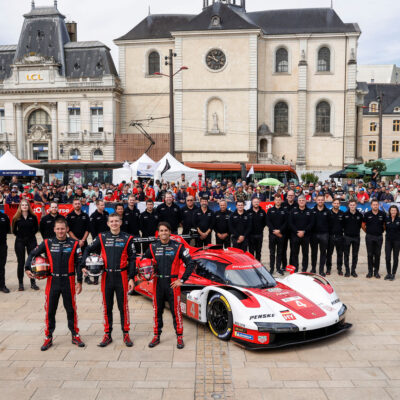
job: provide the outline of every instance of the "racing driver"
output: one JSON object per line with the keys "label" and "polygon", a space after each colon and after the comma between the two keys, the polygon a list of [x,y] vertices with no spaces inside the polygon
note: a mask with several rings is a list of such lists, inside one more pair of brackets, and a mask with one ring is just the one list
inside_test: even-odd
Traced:
{"label": "racing driver", "polygon": [[[68,227],[66,220],[62,217],[55,220],[54,226],[55,238],[46,239],[35,249],[30,253],[25,264],[25,271],[28,277],[32,279],[34,278],[31,268],[33,258],[44,254],[49,259],[51,275],[47,280],[45,295],[45,311],[46,315],[45,322],[45,333],[46,337],[44,343],[41,348],[42,351],[46,351],[52,346],[53,340],[52,336],[56,325],[55,316],[60,296],[61,295],[63,299],[63,303],[66,310],[68,322],[68,327],[72,334],[72,343],[80,347],[86,346],[80,339],[78,325],[76,305],[76,293],[80,294],[82,290],[82,273],[79,267],[81,260],[81,251],[78,241],[71,238],[67,237]],[[75,273],[77,276],[77,282],[75,285]]]}
{"label": "racing driver", "polygon": [[[130,324],[128,302],[128,277],[129,279],[129,290],[133,290],[134,286],[134,279],[136,268],[136,254],[133,236],[121,231],[122,221],[118,214],[114,213],[109,216],[107,223],[111,231],[99,234],[91,244],[84,252],[81,265],[85,266],[85,261],[90,253],[101,254],[103,259],[105,271],[102,276],[101,287],[103,299],[104,315],[104,328],[105,334],[98,346],[105,347],[112,342],[112,337],[114,293],[116,294],[117,302],[120,313],[121,325],[123,333],[123,341],[127,347],[132,347],[133,343],[129,336]],[[82,268],[82,273],[87,274],[86,268]]]}
{"label": "racing driver", "polygon": [[[154,336],[152,340],[149,344],[150,349],[156,346],[160,343],[160,337],[163,325],[163,313],[165,305],[165,301],[168,301],[173,318],[173,322],[177,337],[177,348],[181,350],[184,346],[183,337],[183,327],[180,300],[181,288],[182,284],[188,279],[194,270],[195,264],[190,255],[188,250],[180,243],[171,239],[171,226],[166,222],[160,222],[158,226],[158,231],[159,239],[150,245],[143,257],[152,260],[155,267],[155,275],[153,281],[153,298],[154,320]],[[179,280],[179,271],[182,260],[187,269]]]}

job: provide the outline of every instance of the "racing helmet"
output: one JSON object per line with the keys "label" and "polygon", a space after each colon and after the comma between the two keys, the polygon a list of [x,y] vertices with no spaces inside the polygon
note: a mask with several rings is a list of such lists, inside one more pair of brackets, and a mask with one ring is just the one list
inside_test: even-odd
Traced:
{"label": "racing helmet", "polygon": [[85,262],[86,268],[88,272],[88,275],[92,277],[97,277],[101,276],[104,270],[104,262],[103,258],[99,255],[95,254],[91,254],[86,258]]}
{"label": "racing helmet", "polygon": [[149,280],[153,279],[154,274],[154,270],[153,261],[150,259],[145,259],[140,261],[138,269],[138,274],[141,279],[147,281],[151,281]]}
{"label": "racing helmet", "polygon": [[37,256],[39,257],[34,258],[31,265],[32,272],[34,275],[36,279],[40,280],[45,279],[51,275],[50,265],[49,261],[47,257]]}
{"label": "racing helmet", "polygon": [[286,272],[287,270],[290,274],[294,274],[296,270],[296,267],[292,265],[288,265],[286,268]]}

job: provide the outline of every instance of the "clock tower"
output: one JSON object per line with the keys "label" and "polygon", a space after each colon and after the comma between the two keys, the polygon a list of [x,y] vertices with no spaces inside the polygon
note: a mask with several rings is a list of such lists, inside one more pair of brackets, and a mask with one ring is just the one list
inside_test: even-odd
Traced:
{"label": "clock tower", "polygon": [[203,10],[208,7],[211,6],[216,3],[220,3],[237,7],[237,8],[241,8],[245,13],[246,9],[246,0],[203,0]]}

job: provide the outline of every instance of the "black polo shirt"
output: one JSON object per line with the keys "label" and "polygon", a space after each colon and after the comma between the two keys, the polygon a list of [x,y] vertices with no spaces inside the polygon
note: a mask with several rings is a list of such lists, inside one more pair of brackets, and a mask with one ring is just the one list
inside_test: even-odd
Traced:
{"label": "black polo shirt", "polygon": [[186,204],[181,210],[182,223],[183,229],[183,233],[185,234],[189,233],[191,229],[195,227],[194,222],[194,214],[198,209],[197,205],[192,208],[188,208]]}
{"label": "black polo shirt", "polygon": [[275,206],[271,208],[270,208],[266,214],[266,219],[267,225],[269,229],[270,234],[272,235],[274,230],[278,230],[283,234],[287,229],[287,224],[288,224],[286,211],[284,210],[282,206],[278,208]]}
{"label": "black polo shirt", "polygon": [[251,230],[251,234],[256,235],[262,235],[267,222],[266,220],[267,216],[266,212],[260,207],[257,212],[252,208],[250,208],[247,212],[251,219],[252,228]]}
{"label": "black polo shirt", "polygon": [[215,215],[212,210],[210,210],[207,206],[207,208],[204,213],[201,208],[199,208],[194,212],[193,216],[193,220],[195,228],[200,230],[201,232],[205,232],[210,229],[212,230],[214,226],[215,220]]}
{"label": "black polo shirt", "polygon": [[86,232],[89,232],[89,222],[90,222],[88,214],[82,211],[79,215],[73,210],[72,212],[68,214],[66,219],[69,227],[69,230],[75,235],[77,239],[81,240]]}
{"label": "black polo shirt", "polygon": [[132,209],[128,207],[127,206],[124,210],[123,214],[123,218],[121,230],[125,232],[131,234],[129,235],[139,236],[140,222],[140,214],[139,210],[135,207]]}
{"label": "black polo shirt", "polygon": [[330,220],[330,234],[335,235],[342,235],[343,233],[343,227],[344,213],[340,210],[336,213],[332,210],[331,209],[329,214]]}
{"label": "black polo shirt", "polygon": [[56,216],[51,216],[53,215],[49,213],[41,219],[39,229],[43,239],[47,239],[52,238],[56,236],[54,230],[55,223],[56,219],[61,218],[65,218],[57,212]]}
{"label": "black polo shirt", "polygon": [[328,208],[324,205],[323,209],[321,210],[318,209],[318,206],[315,206],[312,210],[312,211],[314,215],[314,224],[312,232],[316,234],[324,234],[329,233],[330,229],[330,212]]}
{"label": "black polo shirt", "polygon": [[388,215],[386,218],[386,238],[392,240],[396,241],[400,241],[400,218],[398,215],[392,222],[392,218]]}
{"label": "black polo shirt", "polygon": [[378,236],[382,236],[385,227],[386,213],[380,210],[379,209],[377,214],[375,214],[370,210],[364,214],[363,222],[366,224],[366,233],[370,235]]}
{"label": "black polo shirt", "polygon": [[7,234],[10,233],[10,221],[8,216],[4,213],[0,212],[0,244],[5,244],[7,240]]}
{"label": "black polo shirt", "polygon": [[105,209],[102,214],[101,212],[100,214],[97,209],[90,217],[90,232],[93,239],[94,239],[101,233],[109,231],[110,229],[107,224],[109,214]]}
{"label": "black polo shirt", "polygon": [[245,211],[240,215],[237,210],[231,214],[229,221],[229,230],[233,237],[237,238],[240,236],[245,236],[246,240],[248,238],[251,232],[251,218]]}
{"label": "black polo shirt", "polygon": [[220,210],[215,213],[215,217],[214,232],[222,234],[229,233],[229,220],[232,213],[229,209],[225,209],[227,210],[223,212]]}
{"label": "black polo shirt", "polygon": [[344,213],[343,223],[344,231],[344,235],[350,237],[359,237],[363,219],[363,216],[357,209],[354,214],[349,211],[351,210],[349,210]]}
{"label": "black polo shirt", "polygon": [[157,207],[157,213],[159,216],[160,222],[167,222],[171,225],[172,232],[176,232],[181,221],[181,211],[179,207],[174,203],[173,202],[171,206],[167,206],[164,202]]}
{"label": "black polo shirt", "polygon": [[159,217],[155,209],[152,209],[154,210],[150,213],[146,210],[140,214],[140,228],[142,235],[142,237],[150,237],[155,236],[158,226],[159,221]]}
{"label": "black polo shirt", "polygon": [[313,212],[306,207],[302,210],[299,208],[293,208],[290,214],[289,219],[290,227],[292,234],[296,235],[298,231],[304,231],[307,236],[311,233],[314,223]]}

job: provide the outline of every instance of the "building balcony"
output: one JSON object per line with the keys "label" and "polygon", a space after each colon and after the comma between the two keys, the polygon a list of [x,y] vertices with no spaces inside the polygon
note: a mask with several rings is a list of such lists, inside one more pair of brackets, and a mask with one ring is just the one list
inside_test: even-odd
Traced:
{"label": "building balcony", "polygon": [[62,140],[66,142],[107,142],[112,140],[113,136],[111,132],[91,132],[84,130],[85,131],[73,132],[65,132],[61,134]]}

